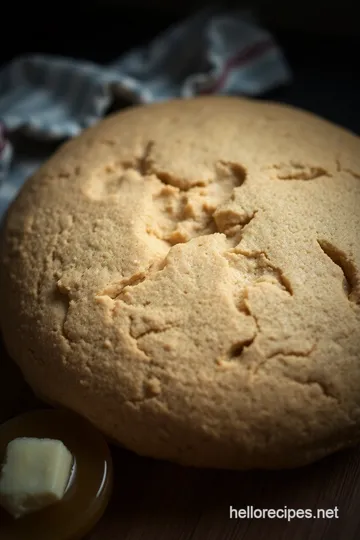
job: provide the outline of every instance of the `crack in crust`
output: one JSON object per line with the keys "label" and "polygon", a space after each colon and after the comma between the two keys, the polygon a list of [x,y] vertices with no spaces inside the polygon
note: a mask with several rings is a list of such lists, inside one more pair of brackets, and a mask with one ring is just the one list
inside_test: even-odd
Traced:
{"label": "crack in crust", "polygon": [[[36,293],[37,301],[42,305],[46,302],[50,303],[56,318],[54,325],[53,331],[60,330],[63,337],[68,343],[70,342],[65,329],[71,300],[68,291],[64,289],[61,285],[60,279],[63,271],[63,261],[58,249],[60,240],[66,243],[71,235],[74,225],[75,220],[73,214],[69,214],[58,221],[58,229],[53,236],[47,247],[48,252],[41,263],[41,270],[36,281]],[[44,292],[44,275],[48,273],[52,273],[54,280],[53,290]],[[30,216],[27,221],[25,230],[26,234],[32,234],[34,226],[34,216]],[[80,168],[76,167],[74,172],[78,174]]]}
{"label": "crack in crust", "polygon": [[320,247],[323,252],[333,263],[339,267],[343,275],[343,289],[350,302],[359,303],[360,299],[359,292],[359,278],[354,264],[347,258],[346,254],[331,243],[325,240],[317,240]]}
{"label": "crack in crust", "polygon": [[338,160],[337,158],[336,163],[337,172],[344,172],[350,175],[355,179],[360,179],[360,172],[354,171],[354,170],[349,168],[343,167],[339,159]]}
{"label": "crack in crust", "polygon": [[[254,334],[251,338],[240,340],[232,344],[225,355],[215,360],[217,364],[221,366],[224,362],[241,361],[245,353],[254,343],[257,337],[260,333],[260,325],[258,319],[252,311],[248,299],[249,289],[262,282],[270,283],[282,289],[286,294],[293,295],[291,284],[279,268],[272,264],[264,252],[254,254],[244,253],[237,247],[226,252],[224,255],[230,266],[239,272],[240,293],[238,295],[240,299],[235,300],[238,311],[246,316],[251,317],[256,326],[256,330]],[[265,363],[270,356],[254,366],[252,373],[255,374],[264,362]],[[309,351],[295,351],[302,355],[306,355]]]}
{"label": "crack in crust", "polygon": [[148,142],[145,146],[143,153],[136,159],[134,167],[142,176],[147,176],[150,172],[151,166],[153,162],[151,158],[151,153],[155,143],[152,141],[148,141]]}
{"label": "crack in crust", "polygon": [[65,340],[69,341],[66,330],[66,325],[70,304],[70,298],[68,292],[60,288],[62,287],[57,286],[53,293],[51,297],[51,301],[53,309],[56,312],[59,319],[59,325],[63,336]]}
{"label": "crack in crust", "polygon": [[302,380],[289,376],[283,371],[282,376],[292,382],[302,386],[316,386],[321,392],[325,398],[335,402],[339,406],[341,407],[341,401],[330,389],[329,385],[323,381],[310,377],[306,380]]}
{"label": "crack in crust", "polygon": [[168,185],[162,187],[152,196],[152,202],[154,210],[153,215],[156,216],[152,223],[148,225],[147,230],[148,234],[156,236],[157,238],[166,242],[171,246],[181,243],[185,243],[193,238],[217,232],[212,216],[213,210],[210,202],[206,197],[207,191],[203,188],[193,187],[184,192],[178,188]]}
{"label": "crack in crust", "polygon": [[207,184],[202,181],[196,182],[191,185],[184,185],[182,180],[167,172],[152,171],[156,177],[163,185],[153,195],[153,215],[157,217],[147,229],[148,234],[153,234],[159,239],[166,241],[171,246],[180,243],[185,243],[195,237],[213,234],[217,232],[223,232],[219,228],[217,222],[214,218],[214,214],[220,205],[233,197],[234,189],[241,186],[246,178],[246,170],[240,164],[219,160],[215,166],[215,174],[213,179],[209,180]]}
{"label": "crack in crust", "polygon": [[138,286],[147,279],[152,279],[167,266],[167,258],[165,257],[162,261],[157,260],[153,261],[146,269],[139,271],[132,275],[126,278],[124,278],[115,282],[96,294],[96,297],[107,296],[114,300],[122,300],[126,303],[127,298],[126,294],[130,288]]}
{"label": "crack in crust", "polygon": [[237,212],[227,208],[217,210],[214,217],[218,232],[222,232],[228,237],[232,237],[241,231],[244,232],[245,227],[250,224],[255,217],[259,210],[255,210],[251,213],[247,215],[243,216]]}
{"label": "crack in crust", "polygon": [[284,348],[280,348],[274,351],[269,355],[268,354],[267,359],[271,359],[280,355],[283,356],[289,356],[302,358],[306,358],[310,356],[314,351],[316,348],[316,343],[309,345],[309,347],[305,349],[291,349],[291,348],[284,350]]}
{"label": "crack in crust", "polygon": [[284,163],[276,164],[269,168],[275,171],[274,178],[280,180],[313,180],[317,179],[321,177],[329,177],[333,176],[323,167],[306,165],[296,161],[291,161],[288,163]]}
{"label": "crack in crust", "polygon": [[251,338],[245,339],[239,341],[232,344],[224,356],[218,357],[215,361],[217,365],[221,366],[225,363],[234,362],[234,361],[238,362],[241,361],[245,351],[249,349],[256,339],[257,333]]}
{"label": "crack in crust", "polygon": [[266,252],[262,250],[254,252],[249,252],[241,248],[241,243],[238,246],[225,253],[225,256],[236,269],[237,260],[242,260],[235,258],[239,255],[245,258],[250,264],[246,269],[252,279],[252,283],[259,283],[263,281],[270,282],[279,286],[290,295],[293,296],[293,290],[289,279],[284,274],[282,270],[271,262]]}
{"label": "crack in crust", "polygon": [[129,315],[129,336],[136,348],[146,360],[146,364],[144,367],[144,379],[142,385],[142,389],[143,395],[138,398],[128,400],[129,403],[136,403],[140,404],[150,399],[159,399],[162,391],[161,384],[161,380],[159,376],[159,372],[163,372],[166,368],[160,362],[156,362],[154,358],[147,353],[146,348],[141,344],[142,339],[155,334],[161,334],[177,326],[173,323],[167,323],[161,328],[148,328],[140,332],[135,330],[135,322],[133,316]]}

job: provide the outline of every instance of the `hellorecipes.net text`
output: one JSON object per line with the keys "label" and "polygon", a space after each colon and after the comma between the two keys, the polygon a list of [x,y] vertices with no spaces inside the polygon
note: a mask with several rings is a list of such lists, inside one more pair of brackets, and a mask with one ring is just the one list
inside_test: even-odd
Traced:
{"label": "hellorecipes.net text", "polygon": [[324,509],[320,508],[314,509],[297,509],[285,507],[275,509],[263,509],[257,508],[251,505],[250,505],[237,509],[232,506],[229,509],[231,519],[283,519],[289,521],[296,519],[339,519],[339,511],[338,507]]}

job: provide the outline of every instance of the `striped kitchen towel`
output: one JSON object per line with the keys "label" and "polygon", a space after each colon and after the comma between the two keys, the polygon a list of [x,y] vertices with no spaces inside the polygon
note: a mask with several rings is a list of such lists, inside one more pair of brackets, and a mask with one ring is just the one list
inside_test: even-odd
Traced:
{"label": "striped kitchen towel", "polygon": [[25,154],[12,146],[10,141],[13,133],[20,132],[27,137],[43,141],[60,141],[78,134],[82,130],[98,121],[117,97],[125,98],[131,103],[146,103],[178,97],[186,98],[202,94],[231,94],[257,96],[290,80],[290,73],[281,51],[270,34],[256,24],[249,15],[238,11],[225,12],[213,7],[203,10],[159,36],[148,46],[131,51],[109,65],[101,66],[88,62],[66,58],[40,55],[20,57],[0,71],[0,218],[24,182],[47,156],[46,152]]}

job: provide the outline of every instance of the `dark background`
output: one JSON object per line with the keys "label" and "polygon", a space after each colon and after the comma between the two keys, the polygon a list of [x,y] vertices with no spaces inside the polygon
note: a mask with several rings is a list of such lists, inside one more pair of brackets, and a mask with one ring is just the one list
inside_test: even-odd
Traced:
{"label": "dark background", "polygon": [[[281,0],[240,1],[221,2],[222,6],[251,8],[258,16],[261,22],[274,33],[286,56],[294,74],[293,83],[288,87],[279,89],[264,97],[286,102],[305,108],[319,114],[360,134],[360,62],[359,3],[355,0],[344,0],[332,3],[321,0],[306,0],[298,2]],[[40,2],[6,4],[6,18],[2,16],[3,45],[0,49],[0,65],[23,53],[48,53],[84,58],[100,63],[109,62],[130,48],[147,42],[159,32],[206,3],[200,0],[184,0],[174,3],[170,0],[101,0],[82,3],[78,0],[64,0],[60,3]],[[9,20],[9,29],[3,24]]]}

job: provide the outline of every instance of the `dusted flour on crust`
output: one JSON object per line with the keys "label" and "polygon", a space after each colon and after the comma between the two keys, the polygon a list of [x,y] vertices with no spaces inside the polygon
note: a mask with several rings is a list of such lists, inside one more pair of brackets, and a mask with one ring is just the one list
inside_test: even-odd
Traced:
{"label": "dusted flour on crust", "polygon": [[138,453],[190,465],[233,468],[276,468],[303,465],[360,440],[360,138],[313,115],[284,106],[236,98],[211,97],[130,108],[105,120],[64,145],[27,183],[9,211],[2,237],[0,322],[7,348],[35,391],[51,403],[61,404],[84,415],[110,437]]}

